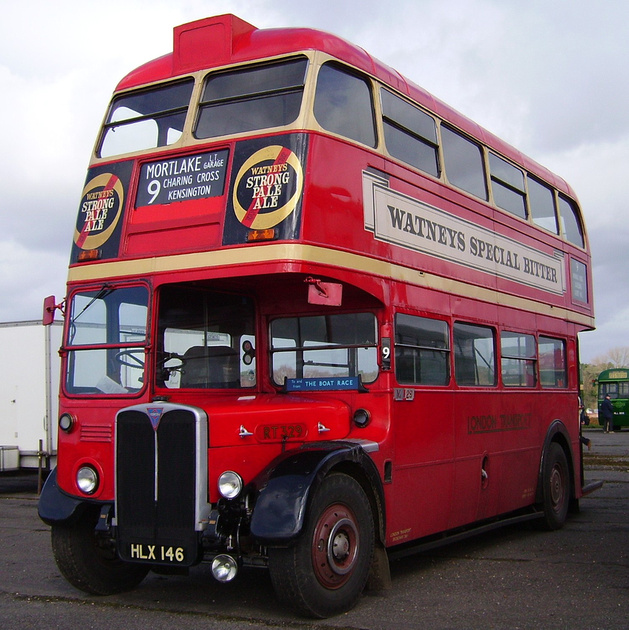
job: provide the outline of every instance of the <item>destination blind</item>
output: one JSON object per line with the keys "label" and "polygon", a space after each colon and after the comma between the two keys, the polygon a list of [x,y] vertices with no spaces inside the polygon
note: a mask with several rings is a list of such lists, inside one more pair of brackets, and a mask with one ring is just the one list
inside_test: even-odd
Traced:
{"label": "destination blind", "polygon": [[229,150],[226,149],[148,163],[142,166],[135,207],[164,204],[196,199],[220,196],[224,191],[225,179]]}

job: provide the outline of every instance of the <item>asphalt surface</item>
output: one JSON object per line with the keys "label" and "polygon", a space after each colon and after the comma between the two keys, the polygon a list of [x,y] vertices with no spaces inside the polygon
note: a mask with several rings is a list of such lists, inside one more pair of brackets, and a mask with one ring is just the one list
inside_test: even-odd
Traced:
{"label": "asphalt surface", "polygon": [[571,515],[564,529],[556,532],[538,532],[531,524],[508,527],[444,548],[391,562],[393,588],[384,595],[364,595],[354,610],[334,618],[316,622],[296,617],[279,606],[265,570],[242,571],[234,582],[223,586],[214,581],[207,566],[194,567],[188,577],[149,575],[136,591],[109,597],[93,597],[76,590],[61,577],[52,557],[49,528],[37,518],[37,475],[0,474],[0,625],[4,628],[60,628],[144,630],[214,628],[226,630],[258,628],[410,629],[575,628],[625,629],[629,627],[629,430],[607,435],[594,428],[585,432],[592,440],[592,450],[585,453],[586,479],[606,481],[603,488],[581,500],[581,512]]}

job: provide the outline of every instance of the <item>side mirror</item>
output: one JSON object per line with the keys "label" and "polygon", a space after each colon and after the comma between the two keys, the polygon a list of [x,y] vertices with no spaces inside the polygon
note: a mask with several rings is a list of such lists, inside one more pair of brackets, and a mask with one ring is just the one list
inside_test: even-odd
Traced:
{"label": "side mirror", "polygon": [[50,325],[54,322],[55,316],[55,311],[57,308],[56,300],[54,295],[45,297],[43,307],[43,313],[42,322],[44,326]]}

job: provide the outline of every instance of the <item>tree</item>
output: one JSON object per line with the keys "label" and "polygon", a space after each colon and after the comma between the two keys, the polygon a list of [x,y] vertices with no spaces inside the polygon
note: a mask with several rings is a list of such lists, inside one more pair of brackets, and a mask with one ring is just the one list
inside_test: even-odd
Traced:
{"label": "tree", "polygon": [[580,368],[581,380],[581,397],[586,408],[596,409],[597,405],[597,382],[598,376],[602,370],[607,369],[607,365],[597,364],[581,364]]}
{"label": "tree", "polygon": [[594,359],[593,364],[606,364],[603,369],[620,368],[629,366],[629,346],[622,347],[617,347],[611,349],[601,356]]}

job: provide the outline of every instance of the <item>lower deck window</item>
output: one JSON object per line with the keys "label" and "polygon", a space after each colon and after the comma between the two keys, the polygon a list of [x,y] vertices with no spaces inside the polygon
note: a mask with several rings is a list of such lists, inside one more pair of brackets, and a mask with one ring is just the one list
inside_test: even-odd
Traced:
{"label": "lower deck window", "polygon": [[402,384],[435,385],[447,385],[449,381],[449,327],[445,321],[399,313],[395,319],[395,370],[397,381]]}
{"label": "lower deck window", "polygon": [[519,387],[533,387],[537,384],[536,369],[537,358],[536,356],[535,335],[515,332],[503,331],[501,335],[502,377],[504,386]]}
{"label": "lower deck window", "polygon": [[485,326],[456,322],[453,328],[455,357],[455,378],[458,385],[467,386],[494,386],[496,382],[495,355],[494,349],[495,345],[493,329]]}
{"label": "lower deck window", "polygon": [[562,388],[567,387],[567,385],[565,342],[563,340],[540,336],[538,340],[538,349],[540,380],[543,388]]}
{"label": "lower deck window", "polygon": [[360,376],[363,383],[373,382],[378,376],[377,352],[376,317],[371,313],[347,313],[343,314],[282,318],[274,320],[271,324],[271,359],[273,380],[276,385],[284,385],[286,379],[299,378],[332,377],[353,377]]}

